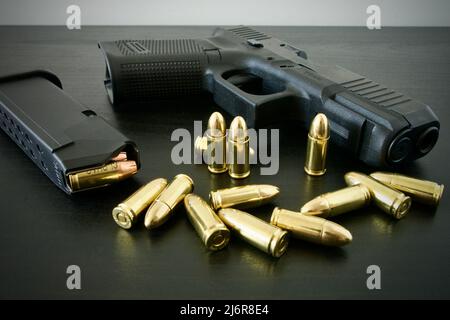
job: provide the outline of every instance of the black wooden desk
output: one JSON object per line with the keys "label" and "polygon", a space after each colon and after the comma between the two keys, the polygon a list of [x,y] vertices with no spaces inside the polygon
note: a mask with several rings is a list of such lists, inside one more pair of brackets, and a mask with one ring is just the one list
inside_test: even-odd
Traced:
{"label": "black wooden desk", "polygon": [[[405,220],[397,222],[378,210],[370,208],[342,216],[335,220],[353,232],[354,242],[343,249],[321,247],[293,240],[286,255],[277,261],[234,237],[226,250],[213,254],[206,252],[181,207],[164,227],[149,234],[142,225],[130,232],[117,228],[111,217],[111,209],[140,185],[155,177],[171,177],[183,171],[195,180],[195,192],[206,197],[210,189],[233,185],[228,175],[212,176],[203,165],[172,165],[170,152],[175,143],[170,141],[171,132],[176,128],[184,127],[192,131],[194,119],[206,121],[211,112],[218,109],[208,97],[193,101],[172,101],[156,103],[148,107],[125,111],[114,111],[108,102],[103,86],[104,62],[96,43],[101,40],[129,38],[160,38],[207,37],[214,27],[84,27],[78,32],[56,27],[1,27],[0,32],[0,69],[15,67],[27,68],[48,67],[59,75],[67,92],[94,110],[139,144],[144,168],[133,179],[103,190],[68,197],[53,185],[4,133],[0,133],[0,193],[2,222],[0,226],[0,298],[225,298],[286,299],[313,298],[450,298],[450,204],[447,190],[437,211],[415,204]],[[260,29],[304,49],[314,61],[340,65],[430,104],[442,121],[441,137],[435,149],[426,157],[404,169],[404,173],[441,182],[450,187],[449,159],[450,85],[450,28],[385,28],[379,31],[371,31],[361,28],[264,28]],[[303,172],[306,132],[295,125],[280,125],[280,170],[277,176],[260,176],[256,167],[246,183],[266,183],[278,185],[282,191],[275,204],[295,210],[312,197],[344,186],[343,175],[349,170],[371,171],[366,167],[331,147],[328,162],[328,173],[321,179],[309,179]],[[80,265],[82,272],[82,290],[69,291],[66,287],[66,267],[72,264]],[[366,286],[366,267],[373,264],[380,265],[382,272],[382,290],[369,291]],[[250,211],[268,219],[273,205]]]}

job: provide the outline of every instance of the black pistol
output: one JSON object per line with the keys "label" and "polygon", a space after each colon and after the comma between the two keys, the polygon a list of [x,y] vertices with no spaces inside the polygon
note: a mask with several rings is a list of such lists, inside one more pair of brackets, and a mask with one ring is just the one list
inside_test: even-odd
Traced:
{"label": "black pistol", "polygon": [[156,99],[210,92],[216,103],[232,115],[242,115],[250,126],[261,127],[268,123],[289,119],[302,120],[307,126],[317,113],[324,113],[329,119],[332,141],[371,166],[394,166],[422,157],[432,149],[438,139],[440,122],[429,106],[340,67],[321,65],[308,61],[305,52],[285,42],[247,27],[240,26],[231,28],[218,28],[210,38],[204,39],[156,40],[125,40],[98,43],[106,59],[106,73],[105,86],[111,102],[115,105],[146,102]]}

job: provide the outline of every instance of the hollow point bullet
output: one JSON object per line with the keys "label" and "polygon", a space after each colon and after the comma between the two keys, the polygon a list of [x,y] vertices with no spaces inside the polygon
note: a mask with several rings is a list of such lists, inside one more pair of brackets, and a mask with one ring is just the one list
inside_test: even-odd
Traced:
{"label": "hollow point bullet", "polygon": [[215,191],[211,191],[209,196],[212,207],[216,210],[223,208],[233,207],[241,209],[256,207],[268,203],[280,193],[279,188],[272,185],[246,185],[230,188],[222,189]]}
{"label": "hollow point bullet", "polygon": [[111,159],[113,161],[126,161],[127,159],[127,153],[125,152],[120,152],[118,155]]}
{"label": "hollow point bullet", "polygon": [[227,171],[228,169],[226,161],[226,142],[227,144],[226,135],[226,125],[225,120],[221,113],[215,112],[210,115],[206,132],[206,153],[208,168],[209,171],[213,173],[221,173]]}
{"label": "hollow point bullet", "polygon": [[248,213],[236,209],[228,208],[219,210],[218,214],[220,218],[225,224],[236,232],[240,237],[259,249],[277,258],[284,254],[288,245],[288,234],[287,232],[260,219]]}
{"label": "hollow point bullet", "polygon": [[398,219],[403,218],[409,211],[411,204],[411,198],[403,193],[388,186],[364,174],[356,172],[350,172],[345,175],[345,181],[350,186],[361,184],[365,186],[370,190],[373,201],[380,209]]}
{"label": "hollow point bullet", "polygon": [[336,191],[323,194],[306,203],[300,210],[301,214],[312,216],[319,216],[323,218],[326,218],[338,215],[343,213],[361,208],[369,204],[371,200],[371,194],[369,189],[365,186],[361,184],[341,189]]}
{"label": "hollow point bullet", "polygon": [[324,114],[320,113],[315,116],[312,122],[309,129],[307,144],[306,157],[304,169],[307,174],[314,176],[319,176],[325,174],[326,170],[326,161],[328,142],[330,136],[328,119]]}
{"label": "hollow point bullet", "polygon": [[332,246],[342,246],[352,242],[352,236],[350,232],[339,224],[330,221],[323,218],[312,216],[307,216],[298,212],[277,208],[273,210],[270,223],[291,232],[293,237],[323,245]]}
{"label": "hollow point bullet", "polygon": [[89,189],[108,185],[125,179],[131,176],[137,172],[137,166],[135,161],[122,161],[118,162],[111,162],[100,167],[92,168],[72,173],[68,175],[68,181],[72,190],[75,191]]}
{"label": "hollow point bullet", "polygon": [[138,217],[157,197],[163,190],[167,185],[167,180],[162,178],[157,179],[153,180],[140,188],[134,193],[130,196],[124,201],[118,205],[113,209],[112,214],[114,221],[121,227],[125,229],[130,229],[136,222]]}
{"label": "hollow point bullet", "polygon": [[249,138],[247,126],[245,121],[242,117],[238,116],[233,119],[233,120],[230,126],[228,138],[229,156],[229,163],[228,170],[229,174],[232,178],[239,179],[247,178],[250,174],[249,144]]}
{"label": "hollow point bullet", "polygon": [[155,201],[151,204],[146,213],[144,222],[146,229],[153,229],[163,224],[168,218],[173,211],[173,210],[184,198],[188,194],[192,192],[193,188],[193,182],[191,178],[184,174],[178,174],[173,180],[159,195]]}
{"label": "hollow point bullet", "polygon": [[425,180],[418,179],[399,174],[394,173],[382,172],[376,172],[369,175],[372,176],[371,177],[381,182],[410,196],[412,199],[425,204],[436,206],[438,205],[443,193],[444,186],[434,182]]}
{"label": "hollow point bullet", "polygon": [[201,197],[191,193],[184,198],[184,202],[188,217],[207,249],[214,251],[222,249],[228,244],[230,236],[229,230],[212,209]]}

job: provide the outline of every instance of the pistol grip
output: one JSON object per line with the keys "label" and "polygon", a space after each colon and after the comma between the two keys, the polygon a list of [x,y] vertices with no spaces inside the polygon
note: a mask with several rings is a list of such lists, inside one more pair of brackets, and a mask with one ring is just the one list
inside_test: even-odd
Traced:
{"label": "pistol grip", "polygon": [[202,92],[203,76],[205,67],[207,62],[201,46],[197,40],[187,39],[178,40],[124,40],[98,43],[104,55],[106,64],[105,87],[112,104],[116,105],[131,102],[147,102],[154,99],[196,94]]}

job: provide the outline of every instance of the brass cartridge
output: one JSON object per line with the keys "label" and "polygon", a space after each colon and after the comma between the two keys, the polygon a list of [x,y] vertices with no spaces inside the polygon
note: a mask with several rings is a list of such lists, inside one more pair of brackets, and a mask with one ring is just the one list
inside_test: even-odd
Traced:
{"label": "brass cartridge", "polygon": [[147,229],[153,229],[163,224],[168,218],[173,211],[173,210],[184,198],[188,194],[192,192],[193,188],[193,180],[188,176],[184,174],[178,174],[173,180],[160,194],[157,198],[150,206],[146,213],[144,223]]}
{"label": "brass cartridge", "polygon": [[220,112],[215,112],[210,116],[206,133],[206,152],[207,158],[208,170],[213,173],[221,173],[227,171],[228,167],[226,161],[226,142],[227,144],[226,135],[226,127],[225,120]]}
{"label": "brass cartridge", "polygon": [[298,212],[278,208],[274,208],[271,219],[271,224],[275,225],[283,229],[290,231],[294,237],[304,240],[323,245],[332,246],[342,246],[352,242],[352,236],[350,232],[339,224],[330,221],[323,218],[311,216],[306,216]]}
{"label": "brass cartridge", "polygon": [[371,200],[371,194],[369,190],[366,186],[360,184],[345,188],[332,192],[326,193],[315,198],[305,204],[300,210],[303,215],[318,216],[324,218],[332,217],[343,213],[361,208],[369,204]]}
{"label": "brass cartridge", "polygon": [[325,174],[326,170],[326,161],[328,142],[330,136],[328,119],[324,114],[320,113],[316,115],[311,124],[308,136],[305,165],[304,169],[307,174],[314,176],[319,176]]}
{"label": "brass cartridge", "polygon": [[412,199],[425,204],[436,206],[438,205],[443,193],[444,186],[434,182],[425,180],[418,179],[399,174],[394,173],[382,172],[376,172],[369,175],[373,178],[381,182],[410,196]]}
{"label": "brass cartridge", "polygon": [[113,209],[112,214],[114,221],[121,227],[125,229],[130,229],[136,222],[138,217],[157,197],[163,190],[167,185],[167,180],[162,178],[157,179],[153,180],[140,188],[134,193],[130,196],[124,201],[118,205]]}
{"label": "brass cartridge", "polygon": [[346,184],[350,186],[361,184],[367,187],[370,191],[374,202],[380,209],[398,219],[403,218],[409,211],[411,204],[411,198],[401,192],[391,188],[368,176],[357,172],[350,172],[345,175]]}
{"label": "brass cartridge", "polygon": [[229,152],[229,168],[228,172],[231,177],[237,179],[242,179],[248,177],[250,174],[249,142],[248,129],[245,120],[239,116],[234,118],[230,126],[228,142]]}
{"label": "brass cartridge", "polygon": [[135,161],[123,161],[119,162],[111,162],[103,166],[84,170],[68,174],[68,182],[73,192],[74,191],[88,189],[110,185],[111,184],[125,179],[131,176],[137,172],[137,166]]}
{"label": "brass cartridge", "polygon": [[191,222],[207,249],[214,251],[222,249],[228,244],[230,233],[226,226],[219,218],[209,205],[200,197],[194,194],[188,194],[184,199],[184,204]]}
{"label": "brass cartridge", "polygon": [[223,208],[233,207],[242,209],[256,207],[269,202],[279,194],[279,188],[271,185],[248,185],[244,186],[240,186],[231,188],[222,189],[210,192],[210,200],[213,208],[216,210]]}
{"label": "brass cartridge", "polygon": [[232,229],[242,238],[257,248],[277,258],[284,254],[287,248],[288,242],[288,233],[285,231],[275,226],[271,225],[260,219],[248,213],[235,209],[228,208],[219,210],[218,215],[225,224]]}

